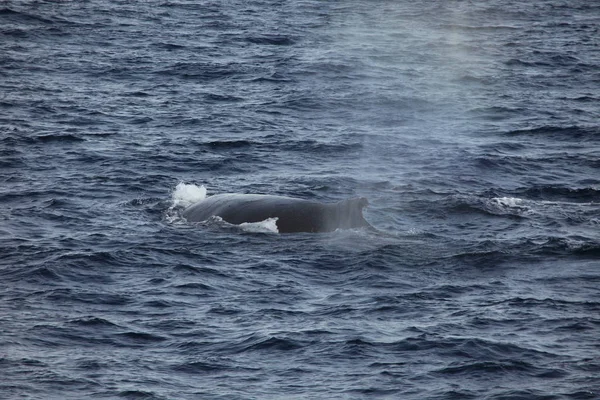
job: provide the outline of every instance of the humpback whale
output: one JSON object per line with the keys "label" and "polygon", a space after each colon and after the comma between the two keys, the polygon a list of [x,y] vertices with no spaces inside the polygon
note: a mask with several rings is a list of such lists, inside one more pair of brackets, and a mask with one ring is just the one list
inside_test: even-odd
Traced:
{"label": "humpback whale", "polygon": [[206,198],[188,207],[182,212],[182,216],[190,222],[200,222],[214,216],[218,216],[228,223],[235,224],[259,222],[272,218],[277,218],[276,224],[279,233],[310,232],[329,232],[339,229],[345,229],[371,226],[364,218],[362,212],[363,208],[368,205],[367,199],[362,197],[348,199],[334,203],[324,203],[296,198],[270,195],[250,194],[218,194]]}

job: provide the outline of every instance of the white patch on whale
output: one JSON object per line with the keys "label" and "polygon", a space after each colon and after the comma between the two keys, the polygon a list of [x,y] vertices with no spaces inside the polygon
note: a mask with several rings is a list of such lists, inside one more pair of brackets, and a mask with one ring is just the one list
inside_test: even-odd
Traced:
{"label": "white patch on whale", "polygon": [[239,225],[239,227],[248,232],[265,233],[279,233],[276,222],[279,218],[275,217],[273,218],[269,218],[263,221],[250,223],[246,222]]}

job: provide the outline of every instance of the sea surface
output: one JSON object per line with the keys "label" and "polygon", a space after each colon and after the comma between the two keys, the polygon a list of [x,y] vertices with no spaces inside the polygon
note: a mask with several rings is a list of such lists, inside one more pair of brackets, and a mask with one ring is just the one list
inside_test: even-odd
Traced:
{"label": "sea surface", "polygon": [[[56,1],[0,0],[0,399],[540,399],[600,399],[600,2],[589,0],[455,0],[407,1],[240,0]],[[315,234],[280,234],[265,224],[238,227],[216,220],[189,224],[180,212],[205,192],[216,193],[263,193],[330,202],[363,195],[370,200],[364,216],[376,230],[357,229]]]}

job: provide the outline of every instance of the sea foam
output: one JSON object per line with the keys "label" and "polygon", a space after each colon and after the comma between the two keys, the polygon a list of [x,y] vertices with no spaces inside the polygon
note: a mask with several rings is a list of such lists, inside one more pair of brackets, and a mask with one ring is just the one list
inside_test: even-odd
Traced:
{"label": "sea foam", "polygon": [[207,188],[203,185],[199,186],[192,184],[187,184],[180,182],[176,187],[172,195],[172,208],[184,208],[190,205],[203,200],[206,198]]}

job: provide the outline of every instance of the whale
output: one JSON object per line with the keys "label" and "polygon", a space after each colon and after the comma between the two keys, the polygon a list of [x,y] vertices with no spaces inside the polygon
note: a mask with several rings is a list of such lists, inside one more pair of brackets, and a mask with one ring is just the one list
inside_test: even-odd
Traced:
{"label": "whale", "polygon": [[210,196],[189,206],[182,211],[182,216],[189,222],[200,222],[205,221],[212,217],[218,217],[231,224],[237,224],[259,222],[275,217],[278,233],[321,232],[330,232],[340,229],[371,227],[363,215],[363,210],[368,204],[368,200],[363,197],[352,198],[333,203],[325,203],[297,198],[273,195],[253,194],[231,194],[227,193]]}

